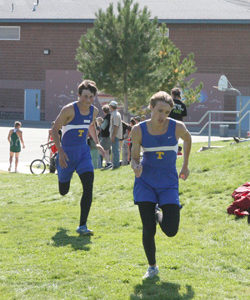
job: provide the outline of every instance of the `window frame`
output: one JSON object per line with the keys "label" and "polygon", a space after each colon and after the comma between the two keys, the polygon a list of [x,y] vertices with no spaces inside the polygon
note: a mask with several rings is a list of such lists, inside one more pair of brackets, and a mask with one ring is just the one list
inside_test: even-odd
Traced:
{"label": "window frame", "polygon": [[12,28],[18,29],[18,38],[1,38],[1,34],[0,37],[0,41],[20,41],[21,37],[20,35],[21,31],[21,26],[0,26],[0,31],[2,27],[3,28],[10,28],[14,29]]}

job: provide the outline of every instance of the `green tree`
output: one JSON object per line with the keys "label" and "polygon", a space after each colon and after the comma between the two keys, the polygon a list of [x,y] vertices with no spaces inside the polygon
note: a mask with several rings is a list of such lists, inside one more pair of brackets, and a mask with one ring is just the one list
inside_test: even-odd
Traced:
{"label": "green tree", "polygon": [[[148,96],[160,89],[163,89],[169,92],[171,88],[177,84],[182,87],[188,87],[187,83],[179,82],[195,70],[193,56],[191,55],[184,59],[180,64],[180,52],[165,35],[166,28],[164,25],[159,31],[157,18],[150,20],[150,13],[146,7],[140,10],[138,3],[133,4],[133,0],[123,0],[123,3],[119,2],[117,6],[117,12],[115,12],[112,2],[105,12],[100,9],[96,14],[96,18],[93,28],[89,29],[86,34],[81,37],[79,46],[76,57],[78,64],[78,70],[82,72],[85,78],[90,78],[96,81],[98,87],[105,92],[117,97],[123,99],[125,120],[127,119],[129,106],[138,108],[144,105],[147,101]],[[178,68],[178,75],[174,72]],[[169,83],[166,82],[170,79]]]}
{"label": "green tree", "polygon": [[155,80],[158,80],[158,86],[157,84],[159,90],[171,91],[173,87],[177,86],[181,88],[183,93],[183,98],[185,98],[185,103],[188,107],[192,103],[198,101],[203,84],[201,83],[192,89],[194,78],[188,79],[189,76],[193,74],[196,70],[194,58],[194,54],[192,52],[186,57],[181,60],[181,52],[167,36],[167,29],[164,23],[159,29],[160,40],[159,47],[156,51],[159,53],[156,56],[156,63],[158,67],[154,73],[155,77]]}

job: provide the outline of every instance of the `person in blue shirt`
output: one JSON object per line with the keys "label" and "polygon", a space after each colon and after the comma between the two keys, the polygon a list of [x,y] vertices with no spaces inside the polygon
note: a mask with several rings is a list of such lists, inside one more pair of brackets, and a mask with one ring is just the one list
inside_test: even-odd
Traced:
{"label": "person in blue shirt", "polygon": [[[156,262],[155,254],[156,250],[154,237],[156,232],[156,225],[158,222],[162,230],[167,236],[171,237],[175,236],[178,230],[180,215],[180,208],[178,188],[178,178],[186,180],[189,174],[188,164],[191,147],[191,136],[183,122],[172,119],[168,117],[174,105],[173,101],[170,95],[162,90],[151,97],[149,106],[151,111],[151,118],[134,126],[131,133],[132,143],[132,157],[131,166],[135,174],[134,193],[134,202],[138,205],[143,227],[143,244],[149,266],[143,278],[151,278],[158,274],[159,271]],[[178,149],[178,138],[183,139],[184,156],[182,168],[178,176],[176,168],[176,161]],[[140,162],[140,152],[141,146],[143,149],[143,157]]]}
{"label": "person in blue shirt", "polygon": [[[83,189],[83,193],[81,199],[81,203],[80,224],[76,231],[82,235],[92,235],[93,231],[87,228],[87,220],[92,201],[93,182],[94,178],[93,166],[90,153],[90,149],[87,143],[87,136],[89,132],[99,151],[104,155],[104,151],[102,147],[99,143],[98,137],[96,133],[95,120],[99,110],[93,106],[94,99],[97,93],[96,82],[89,80],[84,80],[78,87],[78,101],[69,104],[63,107],[56,119],[52,129],[52,136],[55,144],[58,150],[58,154],[56,163],[57,167],[59,184],[59,191],[62,196],[69,192],[71,178],[75,170],[80,178]],[[61,142],[57,132],[62,129]]]}

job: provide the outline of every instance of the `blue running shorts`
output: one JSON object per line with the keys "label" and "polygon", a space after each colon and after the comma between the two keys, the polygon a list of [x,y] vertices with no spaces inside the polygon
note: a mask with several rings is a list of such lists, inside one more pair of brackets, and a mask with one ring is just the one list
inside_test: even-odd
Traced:
{"label": "blue running shorts", "polygon": [[57,155],[56,161],[56,165],[58,173],[58,176],[59,182],[66,182],[70,181],[74,171],[76,171],[80,176],[82,173],[89,172],[93,172],[93,166],[91,158],[90,150],[88,145],[86,145],[86,147],[81,146],[63,147],[64,152],[67,154],[69,160],[67,162],[68,165],[67,168],[61,168],[59,164],[59,155]]}
{"label": "blue running shorts", "polygon": [[138,205],[138,202],[151,202],[157,204],[161,207],[166,204],[176,204],[180,206],[179,199],[179,192],[177,188],[154,188],[152,187],[140,178],[136,178],[134,186],[133,194],[134,196],[134,203]]}

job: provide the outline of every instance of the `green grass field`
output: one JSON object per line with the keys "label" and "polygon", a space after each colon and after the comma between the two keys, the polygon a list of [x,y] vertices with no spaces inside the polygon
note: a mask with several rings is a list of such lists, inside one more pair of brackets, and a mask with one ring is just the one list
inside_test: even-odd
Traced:
{"label": "green grass field", "polygon": [[[249,142],[230,146],[230,142],[219,142],[226,147],[197,153],[202,144],[194,144],[190,160],[190,177],[186,182],[180,181],[180,198],[182,204],[180,230],[174,238],[167,238],[158,227],[156,237],[157,259],[160,271],[158,279],[142,281],[142,277],[146,270],[147,264],[141,241],[141,224],[137,208],[133,203],[132,190],[134,177],[130,167],[123,167],[115,171],[95,172],[94,198],[87,225],[96,233],[93,237],[79,237],[75,232],[79,219],[79,201],[81,193],[81,184],[76,174],[73,178],[69,194],[63,197],[57,193],[57,176],[50,174],[37,176],[31,175],[0,173],[1,182],[0,205],[0,299],[168,299],[250,299],[249,226],[246,218],[238,218],[227,214],[226,209],[232,202],[231,194],[235,188],[250,180],[249,163],[250,159]],[[178,158],[178,169],[180,169],[182,158]]]}

